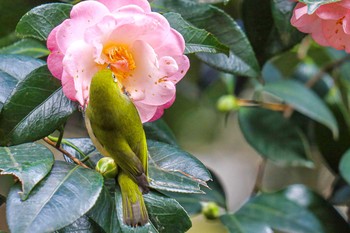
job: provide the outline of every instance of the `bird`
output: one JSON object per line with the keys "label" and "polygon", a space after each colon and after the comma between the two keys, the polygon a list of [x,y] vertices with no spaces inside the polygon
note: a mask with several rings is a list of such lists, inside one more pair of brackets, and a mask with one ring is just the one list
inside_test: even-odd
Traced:
{"label": "bird", "polygon": [[148,155],[146,137],[140,117],[136,108],[122,84],[118,80],[113,72],[108,67],[97,72],[92,78],[89,90],[89,99],[85,111],[85,122],[88,133],[93,143],[99,152],[104,156],[113,158],[118,167],[118,173],[116,179],[120,187],[122,198],[123,220],[124,224],[132,227],[143,226],[147,223],[149,219],[143,196],[149,192],[148,163]]}

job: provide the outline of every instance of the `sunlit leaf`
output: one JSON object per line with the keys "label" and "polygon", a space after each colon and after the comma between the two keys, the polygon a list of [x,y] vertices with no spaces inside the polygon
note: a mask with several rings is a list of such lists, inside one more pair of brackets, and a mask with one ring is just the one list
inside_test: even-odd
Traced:
{"label": "sunlit leaf", "polygon": [[54,166],[50,174],[34,188],[26,201],[21,201],[18,193],[20,190],[20,185],[14,185],[9,194],[7,201],[7,218],[9,227],[12,232],[34,232],[38,233],[45,232],[52,232],[68,225],[74,222],[88,211],[96,202],[101,192],[103,184],[103,177],[98,173],[92,170],[73,165],[62,161],[57,161]]}
{"label": "sunlit leaf", "polygon": [[76,110],[76,104],[66,98],[62,91],[61,83],[51,75],[46,66],[42,66],[31,73],[17,85],[5,102],[0,115],[0,145],[13,145],[40,139],[51,133],[64,123],[69,116]]}
{"label": "sunlit leaf", "polygon": [[35,69],[45,64],[43,61],[29,57],[20,55],[0,55],[0,111],[8,96],[9,96],[19,80],[23,80],[27,75]]}
{"label": "sunlit leaf", "polygon": [[69,4],[59,3],[51,3],[47,4],[41,5],[32,9],[23,16],[20,20],[16,27],[16,31],[19,36],[26,37],[31,37],[42,41],[46,40],[49,34],[52,30],[55,27],[68,17],[72,7],[73,6]]}
{"label": "sunlit leaf", "polygon": [[33,39],[26,38],[19,41],[18,41],[13,44],[6,47],[0,49],[0,54],[7,54],[24,55],[37,58],[46,56],[50,53],[49,52],[45,45],[44,45],[38,41]]}
{"label": "sunlit leaf", "polygon": [[11,174],[17,177],[21,181],[22,185],[22,191],[20,194],[22,199],[26,199],[29,194],[36,184],[39,182],[49,173],[54,162],[54,158],[52,153],[49,149],[42,145],[33,143],[29,143],[27,144],[22,144],[17,146],[9,147],[0,147],[0,175],[7,174]]}
{"label": "sunlit leaf", "polygon": [[210,174],[206,168],[198,159],[177,147],[165,143],[148,140],[149,160],[149,175],[151,179],[151,187],[156,189],[173,192],[196,193],[204,193],[200,189],[200,184],[206,187],[206,182],[210,180],[211,178]]}

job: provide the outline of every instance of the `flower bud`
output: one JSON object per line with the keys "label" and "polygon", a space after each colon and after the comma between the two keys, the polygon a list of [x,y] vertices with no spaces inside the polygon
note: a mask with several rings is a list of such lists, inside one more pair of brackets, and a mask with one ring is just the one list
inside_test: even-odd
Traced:
{"label": "flower bud", "polygon": [[118,168],[115,162],[112,158],[108,157],[104,157],[99,160],[96,166],[95,170],[101,174],[106,178],[113,178],[117,175],[118,171]]}
{"label": "flower bud", "polygon": [[239,105],[236,97],[232,95],[225,95],[220,97],[217,103],[217,109],[220,111],[225,112],[234,111],[238,110],[240,106]]}
{"label": "flower bud", "polygon": [[219,217],[220,213],[219,206],[214,202],[209,202],[205,204],[204,205],[202,211],[203,215],[208,219],[212,219],[210,220],[217,219]]}

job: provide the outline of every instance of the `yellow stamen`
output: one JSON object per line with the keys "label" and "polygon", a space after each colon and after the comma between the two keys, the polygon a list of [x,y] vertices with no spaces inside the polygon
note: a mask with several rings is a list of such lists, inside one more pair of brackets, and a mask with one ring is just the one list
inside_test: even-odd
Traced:
{"label": "yellow stamen", "polygon": [[116,71],[122,72],[125,73],[132,71],[136,68],[135,62],[132,54],[129,50],[127,46],[121,45],[112,44],[107,46],[103,49],[103,52],[106,56],[108,61],[106,62],[112,65],[111,66],[117,69]]}

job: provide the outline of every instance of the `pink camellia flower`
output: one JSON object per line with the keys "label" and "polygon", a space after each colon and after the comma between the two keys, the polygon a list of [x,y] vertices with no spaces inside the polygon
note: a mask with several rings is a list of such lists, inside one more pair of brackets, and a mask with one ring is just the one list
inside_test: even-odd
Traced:
{"label": "pink camellia flower", "polygon": [[350,50],[350,0],[342,0],[342,1],[331,3],[325,4],[319,7],[316,11],[309,15],[307,11],[307,6],[303,3],[298,3],[295,8],[291,20],[291,24],[297,28],[302,32],[306,33],[310,33],[313,39],[318,43],[323,46],[330,46],[336,49],[341,50],[346,50],[349,54]]}
{"label": "pink camellia flower", "polygon": [[135,105],[140,115],[142,122],[157,120],[163,113],[164,109],[170,107],[175,99],[175,84],[182,79],[189,68],[189,60],[184,54],[185,45],[183,37],[169,25],[168,21],[161,15],[152,11],[147,0],[99,0],[97,1],[84,1],[74,6],[70,14],[70,18],[52,30],[48,38],[47,46],[51,52],[47,61],[49,69],[55,77],[61,80],[65,95],[70,99],[78,102],[83,106],[89,102],[89,88],[92,77],[98,70],[108,67],[112,70]]}

